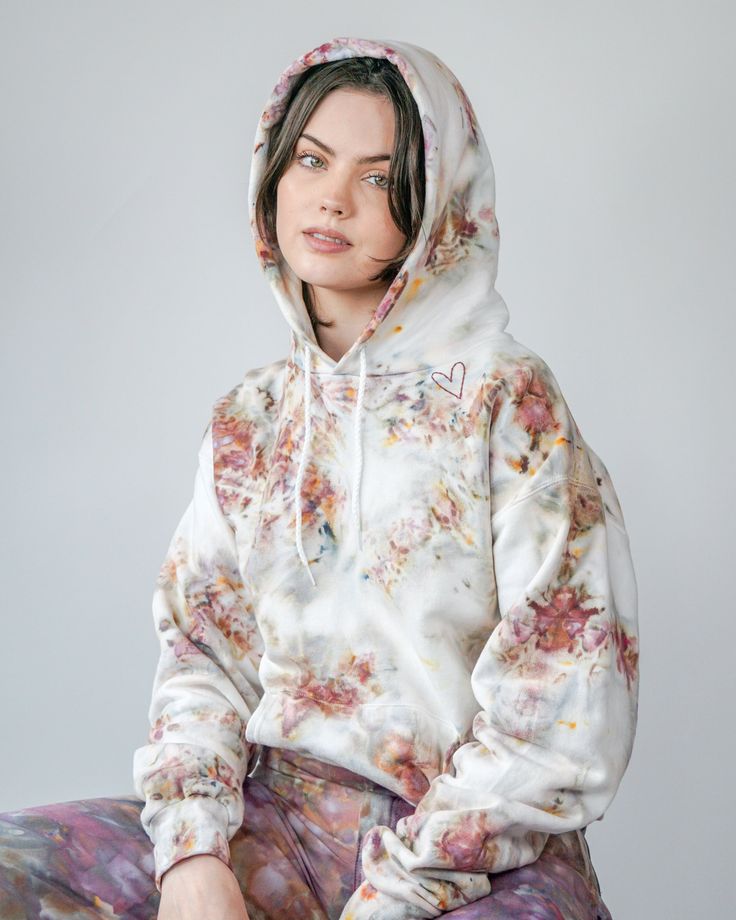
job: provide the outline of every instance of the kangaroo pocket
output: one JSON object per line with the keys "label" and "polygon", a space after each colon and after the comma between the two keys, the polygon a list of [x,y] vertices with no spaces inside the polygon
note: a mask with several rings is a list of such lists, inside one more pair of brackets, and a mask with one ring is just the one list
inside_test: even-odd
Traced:
{"label": "kangaroo pocket", "polygon": [[415,805],[425,794],[432,780],[441,772],[450,752],[457,747],[459,736],[455,726],[415,706],[399,704],[364,704],[354,707],[343,706],[301,694],[267,691],[248,723],[245,737],[250,742],[302,752],[325,762],[339,765],[368,778]]}

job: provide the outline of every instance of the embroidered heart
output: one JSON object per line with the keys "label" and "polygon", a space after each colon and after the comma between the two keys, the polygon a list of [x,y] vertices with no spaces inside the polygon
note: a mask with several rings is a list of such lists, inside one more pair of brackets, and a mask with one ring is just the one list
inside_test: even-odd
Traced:
{"label": "embroidered heart", "polygon": [[[431,376],[435,383],[450,394],[459,398],[462,396],[464,382],[466,369],[463,361],[457,361],[453,365],[449,376],[443,372],[437,371],[433,372]],[[459,393],[440,382],[438,378],[442,378],[452,384],[456,368],[462,368],[462,373],[459,380]]]}

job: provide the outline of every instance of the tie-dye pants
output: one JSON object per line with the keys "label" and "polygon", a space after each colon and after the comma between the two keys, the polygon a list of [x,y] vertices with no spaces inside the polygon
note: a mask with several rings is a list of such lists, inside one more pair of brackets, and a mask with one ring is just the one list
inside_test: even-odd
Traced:
{"label": "tie-dye pants", "polygon": [[[230,841],[231,858],[251,920],[337,920],[346,901],[362,881],[361,844],[367,830],[378,823],[395,829],[397,821],[414,809],[401,798],[351,771],[284,750],[263,747],[257,766],[244,782],[245,814],[243,826]],[[155,919],[160,897],[154,883],[153,848],[139,821],[143,803],[135,796],[125,795],[39,806],[0,814],[0,919],[5,920],[86,920],[90,918],[126,918]],[[491,894],[443,915],[467,920],[612,920],[602,898],[583,831],[552,836],[537,862],[490,876]]]}

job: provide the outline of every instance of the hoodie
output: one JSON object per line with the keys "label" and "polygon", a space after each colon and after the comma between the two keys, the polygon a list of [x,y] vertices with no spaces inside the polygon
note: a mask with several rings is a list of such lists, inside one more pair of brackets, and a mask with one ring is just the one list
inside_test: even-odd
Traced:
{"label": "hoodie", "polygon": [[[242,787],[260,744],[294,750],[367,776],[416,806],[394,829],[377,825],[366,834],[362,858],[365,879],[343,908],[343,919],[435,916],[490,893],[493,873],[529,864],[539,856],[550,835],[578,829],[605,816],[632,754],[638,707],[637,589],[624,518],[607,468],[584,439],[549,365],[506,331],[509,310],[495,287],[499,247],[493,165],[470,101],[454,74],[430,51],[402,42],[338,37],[301,56],[283,72],[262,113],[255,138],[249,185],[250,219],[260,266],[291,332],[288,357],[250,372],[215,404],[200,447],[193,497],[174,534],[156,584],[152,610],[161,650],[152,693],[148,742],[134,752],[134,784],[145,804],[140,821],[154,844],[157,888],[165,871],[185,856],[211,852],[230,864],[228,842],[244,821]],[[297,278],[255,226],[255,194],[266,163],[270,127],[282,116],[291,82],[309,66],[353,56],[386,57],[400,69],[422,115],[427,193],[420,235],[365,328],[338,361],[326,354],[317,342]]]}

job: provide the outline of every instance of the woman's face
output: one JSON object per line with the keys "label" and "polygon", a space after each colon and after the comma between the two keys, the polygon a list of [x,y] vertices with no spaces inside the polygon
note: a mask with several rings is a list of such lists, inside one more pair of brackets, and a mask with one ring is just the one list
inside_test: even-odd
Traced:
{"label": "woman's face", "polygon": [[[386,266],[370,258],[394,259],[407,239],[394,224],[389,211],[387,185],[389,161],[394,141],[394,113],[391,101],[386,97],[358,90],[338,89],[329,93],[314,110],[294,148],[291,161],[278,183],[276,229],[279,249],[296,276],[311,285],[319,303],[321,289],[357,293],[388,288],[387,282],[367,280]],[[333,246],[314,238],[313,233],[320,228],[328,235],[336,232],[346,237],[347,244]]]}

